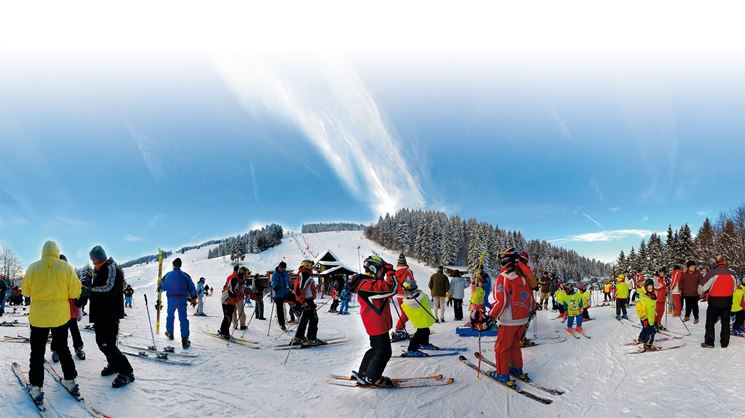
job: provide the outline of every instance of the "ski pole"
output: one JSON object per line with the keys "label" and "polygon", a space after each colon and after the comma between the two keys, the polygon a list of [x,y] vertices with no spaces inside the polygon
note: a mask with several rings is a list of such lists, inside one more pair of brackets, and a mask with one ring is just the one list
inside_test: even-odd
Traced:
{"label": "ski pole", "polygon": [[250,325],[251,322],[255,315],[256,311],[254,309],[254,311],[249,319],[249,320],[246,326],[246,329],[244,329],[242,334],[241,337],[242,338],[243,338],[247,330]]}
{"label": "ski pole", "polygon": [[270,319],[268,328],[267,332],[267,336],[269,336],[272,322],[273,318],[273,314],[275,306],[276,303],[274,298],[272,296],[272,304],[270,312]]}
{"label": "ski pole", "polygon": [[[291,340],[289,347],[287,355],[285,360],[283,364],[283,368],[287,363],[289,359],[290,354],[294,345],[292,341]],[[306,310],[304,309],[300,316],[299,320],[299,324],[301,320],[302,322],[303,317],[305,314]]]}
{"label": "ski pole", "polygon": [[690,330],[685,323],[685,321],[683,321],[683,318],[679,316],[679,320],[680,319],[682,324],[683,324],[687,331],[688,335],[691,335],[692,333],[691,334]]}
{"label": "ski pole", "polygon": [[478,337],[479,355],[479,359],[477,368],[478,368],[476,377],[478,381],[479,379],[480,381],[481,367],[481,359],[482,353],[481,340],[481,332],[479,329],[478,333]]}
{"label": "ski pole", "polygon": [[152,346],[154,350],[158,350],[157,349],[155,342],[151,319],[149,309],[149,305],[147,300],[147,296],[148,295],[144,294],[148,319],[149,324],[149,328],[151,332],[152,342],[153,340],[153,346]]}

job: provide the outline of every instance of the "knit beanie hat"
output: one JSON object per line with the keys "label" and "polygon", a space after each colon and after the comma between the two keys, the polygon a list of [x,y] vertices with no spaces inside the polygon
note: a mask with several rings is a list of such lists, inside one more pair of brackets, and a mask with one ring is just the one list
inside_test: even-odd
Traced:
{"label": "knit beanie hat", "polygon": [[397,267],[408,267],[407,261],[405,256],[406,255],[402,253],[398,255]]}
{"label": "knit beanie hat", "polygon": [[97,245],[90,250],[89,255],[90,259],[93,260],[97,260],[104,261],[108,259],[108,258],[104,250],[101,246]]}

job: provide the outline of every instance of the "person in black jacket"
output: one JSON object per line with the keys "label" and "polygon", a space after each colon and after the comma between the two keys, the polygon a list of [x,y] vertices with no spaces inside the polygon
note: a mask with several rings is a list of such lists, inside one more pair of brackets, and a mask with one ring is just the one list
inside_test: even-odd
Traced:
{"label": "person in black jacket", "polygon": [[101,376],[108,376],[118,372],[117,376],[112,383],[112,387],[116,388],[124,386],[135,380],[132,367],[126,357],[121,353],[116,344],[119,330],[119,322],[124,316],[124,302],[123,298],[124,274],[120,267],[112,259],[107,257],[103,247],[97,246],[90,251],[89,255],[95,270],[90,291],[90,306],[89,321],[94,324],[96,339],[99,349],[106,357],[108,363],[101,372]]}

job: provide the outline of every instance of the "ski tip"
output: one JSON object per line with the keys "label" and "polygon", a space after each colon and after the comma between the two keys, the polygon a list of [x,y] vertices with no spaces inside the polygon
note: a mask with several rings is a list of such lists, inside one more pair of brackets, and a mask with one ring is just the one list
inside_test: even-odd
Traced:
{"label": "ski tip", "polygon": [[445,382],[447,383],[445,384],[451,384],[455,382],[455,379],[451,377],[452,378],[448,378]]}
{"label": "ski tip", "polygon": [[459,355],[459,360],[467,360],[465,356],[461,355]]}

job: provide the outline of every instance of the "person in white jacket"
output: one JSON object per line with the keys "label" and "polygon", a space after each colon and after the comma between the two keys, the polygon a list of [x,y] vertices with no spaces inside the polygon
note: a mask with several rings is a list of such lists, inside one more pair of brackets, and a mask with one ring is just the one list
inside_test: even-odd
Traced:
{"label": "person in white jacket", "polygon": [[461,275],[460,271],[456,271],[453,277],[450,282],[450,292],[453,302],[454,316],[455,320],[463,320],[463,307],[464,292],[466,285],[466,281]]}

